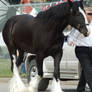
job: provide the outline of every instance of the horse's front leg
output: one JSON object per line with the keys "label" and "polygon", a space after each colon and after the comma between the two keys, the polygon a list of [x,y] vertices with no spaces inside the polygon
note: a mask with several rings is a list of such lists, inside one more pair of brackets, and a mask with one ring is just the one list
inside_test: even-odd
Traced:
{"label": "horse's front leg", "polygon": [[60,50],[54,57],[54,77],[52,81],[52,92],[63,92],[60,85],[60,61],[63,53],[64,52]]}
{"label": "horse's front leg", "polygon": [[42,78],[43,74],[43,61],[42,54],[41,56],[37,56],[36,59],[37,66],[38,70],[38,73],[36,77],[30,81],[30,87],[32,87],[33,91],[31,92],[37,92],[38,91],[38,87],[39,83]]}

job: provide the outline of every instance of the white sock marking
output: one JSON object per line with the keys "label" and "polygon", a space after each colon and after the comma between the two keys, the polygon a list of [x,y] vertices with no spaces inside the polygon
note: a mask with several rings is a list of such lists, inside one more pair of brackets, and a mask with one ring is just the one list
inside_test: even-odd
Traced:
{"label": "white sock marking", "polygon": [[14,64],[13,69],[13,76],[9,83],[10,83],[9,90],[11,92],[37,92],[38,90],[38,84],[41,79],[38,75],[35,80],[31,82],[30,83],[28,86],[25,85],[21,79],[20,75],[19,74],[18,69],[16,65],[16,58],[14,54],[13,57],[13,66]]}
{"label": "white sock marking", "polygon": [[60,85],[60,80],[56,81],[56,80],[57,79],[53,78],[51,88],[51,92],[63,92]]}

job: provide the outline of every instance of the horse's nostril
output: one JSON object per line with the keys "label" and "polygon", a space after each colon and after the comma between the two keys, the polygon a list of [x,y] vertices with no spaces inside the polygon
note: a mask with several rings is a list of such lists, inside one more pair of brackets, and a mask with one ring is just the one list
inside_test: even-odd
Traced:
{"label": "horse's nostril", "polygon": [[90,32],[89,30],[87,33],[87,36],[89,36]]}
{"label": "horse's nostril", "polygon": [[86,37],[89,36],[90,32],[90,31],[87,32],[82,35]]}
{"label": "horse's nostril", "polygon": [[90,32],[88,32],[84,34],[85,37],[89,36]]}

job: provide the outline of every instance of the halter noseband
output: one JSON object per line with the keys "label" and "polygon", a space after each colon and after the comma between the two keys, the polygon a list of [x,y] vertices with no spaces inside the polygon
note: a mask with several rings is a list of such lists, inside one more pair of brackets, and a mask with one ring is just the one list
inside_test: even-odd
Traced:
{"label": "halter noseband", "polygon": [[89,23],[88,23],[84,25],[89,25]]}

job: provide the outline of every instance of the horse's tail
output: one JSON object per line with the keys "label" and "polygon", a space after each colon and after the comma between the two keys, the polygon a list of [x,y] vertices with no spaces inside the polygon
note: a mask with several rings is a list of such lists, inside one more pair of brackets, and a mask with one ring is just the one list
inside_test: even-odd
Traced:
{"label": "horse's tail", "polygon": [[15,16],[14,16],[9,19],[8,20],[5,24],[3,29],[2,34],[4,41],[6,45],[13,41],[12,36],[12,32],[14,25],[16,22],[15,20]]}
{"label": "horse's tail", "polygon": [[14,16],[9,19],[8,20],[5,24],[3,29],[2,32],[3,39],[8,49],[10,55],[11,61],[11,69],[13,69],[13,65],[12,61],[13,59],[12,54],[16,55],[16,48],[15,48],[12,34],[13,28],[16,22],[16,17]]}

